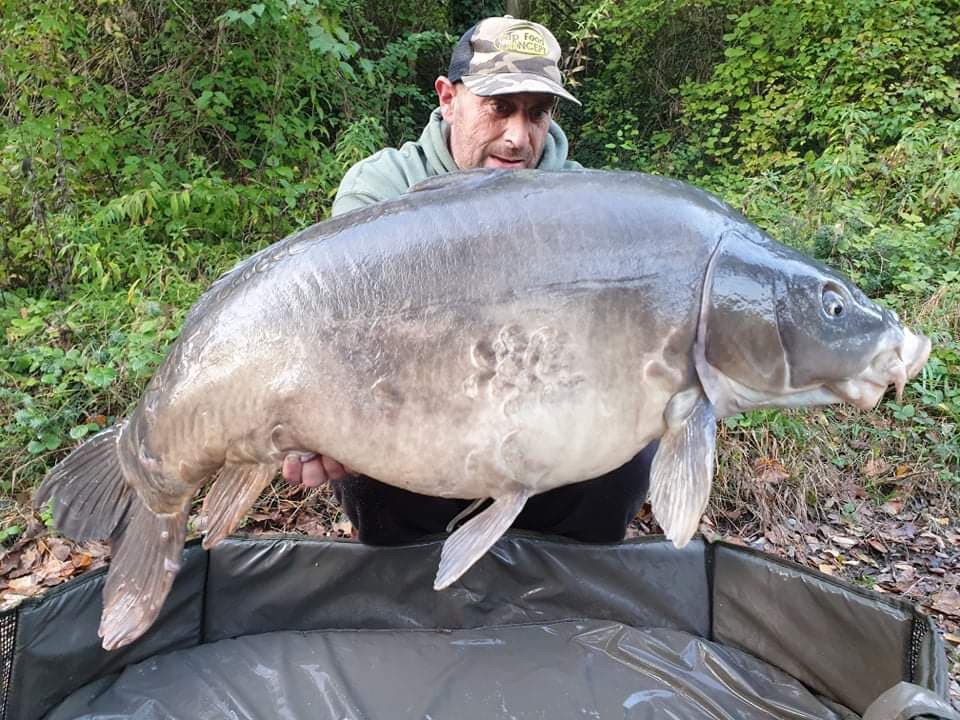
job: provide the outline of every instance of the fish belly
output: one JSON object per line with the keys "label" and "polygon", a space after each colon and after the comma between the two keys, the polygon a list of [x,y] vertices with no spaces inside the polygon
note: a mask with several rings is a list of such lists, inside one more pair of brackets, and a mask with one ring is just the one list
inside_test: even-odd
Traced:
{"label": "fish belly", "polygon": [[582,295],[572,298],[531,298],[486,308],[434,307],[401,317],[381,317],[373,334],[344,325],[332,331],[332,355],[314,405],[338,407],[340,413],[313,412],[292,443],[332,456],[360,473],[422,494],[466,498],[495,496],[524,487],[534,493],[598,476],[623,464],[663,431],[663,410],[672,394],[690,377],[688,366],[670,367],[663,354],[668,340],[624,325],[628,310],[607,298]]}

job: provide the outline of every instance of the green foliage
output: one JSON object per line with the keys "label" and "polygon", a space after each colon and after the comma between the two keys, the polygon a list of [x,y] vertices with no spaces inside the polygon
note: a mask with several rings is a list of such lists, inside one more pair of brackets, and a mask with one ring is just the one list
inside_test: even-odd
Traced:
{"label": "green foliage", "polygon": [[175,297],[176,305],[146,298],[138,292],[101,293],[95,289],[88,295],[75,295],[69,302],[53,299],[36,299],[18,294],[4,294],[0,322],[5,330],[6,351],[0,356],[0,398],[4,442],[0,449],[0,456],[7,465],[24,449],[28,457],[19,457],[20,464],[27,463],[27,477],[33,480],[44,465],[31,462],[30,457],[46,458],[51,452],[72,444],[123,415],[142,390],[171,340],[175,339],[188,299]]}
{"label": "green foliage", "polygon": [[[722,35],[730,22],[726,16],[747,3],[692,2],[688,0],[650,0],[642,2],[599,1],[580,4],[576,14],[567,18],[542,17],[544,23],[570,38],[566,73],[574,81],[575,93],[583,103],[582,109],[560,107],[565,126],[573,122],[578,128],[574,146],[577,158],[592,166],[635,167],[631,143],[663,142],[675,127],[681,110],[676,89],[685,79],[709,77],[716,60],[722,56]],[[607,152],[622,144],[624,153]]]}
{"label": "green foliage", "polygon": [[[61,292],[69,284],[94,280],[104,289],[123,286],[172,264],[194,281],[219,264],[216,257],[201,261],[211,247],[230,245],[241,255],[325,215],[344,169],[372,147],[404,135],[432,109],[432,99],[415,84],[417,60],[447,42],[443,31],[425,29],[381,44],[376,26],[363,21],[356,5],[338,0],[273,0],[237,9],[222,3],[186,2],[135,9],[118,2],[12,4],[0,20],[4,51],[0,82],[6,90],[2,111],[8,122],[0,137],[0,200],[7,212],[0,217],[3,251],[0,260],[0,280],[7,287],[52,287]],[[348,28],[357,25],[368,38],[366,48],[352,38]]]}
{"label": "green foliage", "polygon": [[680,91],[685,111],[683,125],[694,133],[706,159],[717,161],[729,158],[748,174],[804,163],[818,162],[831,187],[845,184],[849,178],[839,168],[862,163],[871,152],[893,144],[918,123],[939,118],[956,118],[960,105],[960,81],[948,70],[958,57],[956,16],[944,4],[920,0],[850,0],[841,3],[776,1],[755,6],[736,17],[732,30],[724,36],[724,61],[716,66],[710,80],[686,84]]}

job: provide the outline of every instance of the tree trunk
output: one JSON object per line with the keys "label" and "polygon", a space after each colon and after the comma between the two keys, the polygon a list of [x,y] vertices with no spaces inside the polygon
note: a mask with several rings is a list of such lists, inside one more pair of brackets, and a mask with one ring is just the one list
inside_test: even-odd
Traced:
{"label": "tree trunk", "polygon": [[516,18],[526,19],[528,17],[530,10],[530,0],[506,0],[506,14],[511,15]]}

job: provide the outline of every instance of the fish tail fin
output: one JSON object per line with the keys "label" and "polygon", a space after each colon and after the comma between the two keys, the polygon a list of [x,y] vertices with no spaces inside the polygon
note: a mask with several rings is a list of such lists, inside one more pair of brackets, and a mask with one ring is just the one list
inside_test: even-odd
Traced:
{"label": "fish tail fin", "polygon": [[277,467],[269,465],[227,463],[221,469],[203,502],[203,513],[209,519],[202,546],[206,549],[211,548],[236,529],[243,517],[252,506],[263,490],[277,473]]}
{"label": "fish tail fin", "polygon": [[145,632],[156,618],[178,570],[185,536],[188,501],[179,512],[160,514],[153,512],[126,479],[120,461],[120,438],[124,425],[118,424],[101,432],[83,444],[51,470],[45,478],[34,499],[34,505],[40,508],[52,499],[54,524],[59,531],[76,540],[110,540],[112,551],[111,563],[103,593],[104,609],[101,617],[100,634],[105,649],[111,650],[130,643]]}
{"label": "fish tail fin", "polygon": [[104,649],[112,650],[131,643],[143,634],[156,619],[180,566],[186,531],[186,520],[189,507],[188,501],[179,513],[155,514],[135,493],[131,493],[130,510],[115,530],[112,537],[112,560],[103,593],[104,604],[99,631]]}
{"label": "fish tail fin", "polygon": [[78,541],[93,540],[105,540],[111,536],[127,515],[135,493],[125,480],[119,460],[118,438],[123,427],[122,423],[102,431],[84,443],[49,471],[34,498],[34,505],[40,509],[52,498],[54,525],[60,532]]}

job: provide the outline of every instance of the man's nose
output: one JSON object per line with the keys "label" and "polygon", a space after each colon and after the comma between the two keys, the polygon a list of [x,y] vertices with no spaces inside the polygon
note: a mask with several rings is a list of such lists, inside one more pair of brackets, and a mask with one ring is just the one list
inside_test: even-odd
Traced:
{"label": "man's nose", "polygon": [[510,144],[519,149],[524,149],[529,145],[530,129],[530,125],[529,121],[523,113],[516,112],[510,115],[507,122],[504,138]]}

